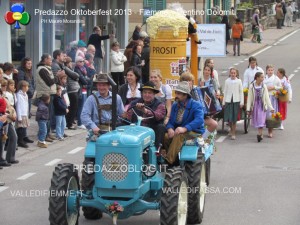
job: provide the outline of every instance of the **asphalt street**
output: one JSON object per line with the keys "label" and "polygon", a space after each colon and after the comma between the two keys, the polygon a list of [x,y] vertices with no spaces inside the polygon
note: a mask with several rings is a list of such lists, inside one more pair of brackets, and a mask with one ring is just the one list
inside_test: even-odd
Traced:
{"label": "asphalt street", "polygon": [[[300,30],[297,31],[254,55],[258,58],[258,65],[265,69],[266,64],[274,64],[275,68],[284,67],[291,79],[293,90],[293,101],[288,108],[288,118],[284,124],[285,130],[276,130],[272,139],[265,137],[261,143],[257,143],[255,129],[251,128],[248,134],[244,134],[242,124],[238,124],[237,131],[237,139],[234,141],[227,138],[227,133],[219,131],[217,139],[217,151],[212,157],[210,186],[207,191],[203,225],[298,225],[300,220],[299,211],[300,205],[299,201],[300,193],[300,168],[299,164],[300,154],[299,148],[300,144],[299,133],[300,122],[299,117],[300,94],[297,88],[300,83],[299,77],[300,75],[299,48]],[[85,143],[85,135],[82,133],[60,142],[50,145],[48,149],[37,149],[19,157],[20,163],[0,171],[0,180],[5,181],[6,186],[0,188],[0,225],[48,225],[48,191],[53,170],[57,163],[68,162],[79,164],[83,161]],[[239,57],[229,56],[225,58],[215,59],[215,66],[220,75],[220,83],[223,84],[228,75],[228,68],[235,65],[240,71],[241,77],[248,64],[248,57],[243,56]],[[159,211],[148,211],[145,215],[117,221],[119,225],[126,224],[138,225],[143,224],[150,225],[159,224]],[[100,224],[112,224],[111,219],[106,215],[99,221],[91,221],[85,220],[81,213],[79,224],[93,225]]]}

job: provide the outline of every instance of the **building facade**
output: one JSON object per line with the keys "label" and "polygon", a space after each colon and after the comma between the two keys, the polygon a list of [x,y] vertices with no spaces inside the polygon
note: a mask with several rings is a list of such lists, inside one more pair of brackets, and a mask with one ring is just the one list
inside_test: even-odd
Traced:
{"label": "building facade", "polygon": [[[98,25],[101,27],[103,35],[114,33],[117,41],[120,41],[121,47],[125,47],[128,33],[128,16],[123,9],[128,9],[128,0],[38,0],[0,0],[0,10],[1,18],[4,18],[5,13],[11,10],[11,6],[16,3],[21,3],[25,6],[25,11],[29,13],[31,17],[29,24],[25,26],[21,25],[21,29],[15,29],[15,24],[9,26],[4,19],[0,19],[1,38],[0,47],[2,50],[2,54],[0,54],[0,62],[13,62],[16,64],[25,56],[31,57],[35,66],[39,62],[40,58],[43,53],[51,53],[56,49],[67,50],[68,44],[72,41],[82,40],[87,42],[89,36],[92,32],[93,26]],[[110,40],[106,40],[105,45],[106,53],[109,53]],[[105,54],[105,61],[108,62],[109,54]]]}

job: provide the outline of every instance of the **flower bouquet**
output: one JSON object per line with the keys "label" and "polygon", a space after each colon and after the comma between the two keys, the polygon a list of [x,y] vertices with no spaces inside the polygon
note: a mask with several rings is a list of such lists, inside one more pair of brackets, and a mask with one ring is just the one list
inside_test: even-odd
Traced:
{"label": "flower bouquet", "polygon": [[282,88],[279,89],[275,91],[277,92],[272,93],[274,94],[276,98],[278,98],[280,102],[288,102],[289,100],[288,91],[286,89]]}
{"label": "flower bouquet", "polygon": [[267,118],[266,123],[266,127],[269,128],[276,128],[280,127],[281,123],[282,114],[281,116],[280,112],[276,112],[278,113],[273,113],[271,117],[269,118]]}
{"label": "flower bouquet", "polygon": [[112,214],[113,224],[113,225],[117,225],[118,212],[119,213],[124,211],[124,209],[118,202],[114,202],[108,205],[106,205],[106,210],[107,208],[108,212]]}

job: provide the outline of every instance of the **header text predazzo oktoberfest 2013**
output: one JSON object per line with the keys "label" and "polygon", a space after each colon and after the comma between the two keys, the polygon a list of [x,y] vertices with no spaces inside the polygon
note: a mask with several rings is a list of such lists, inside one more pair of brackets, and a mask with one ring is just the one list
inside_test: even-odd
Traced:
{"label": "header text predazzo oktoberfest 2013", "polygon": [[[105,10],[101,9],[96,9],[92,10],[88,9],[82,9],[60,10],[55,10],[51,9],[47,10],[35,9],[34,11],[34,15],[41,15],[45,16],[47,15],[54,16],[73,15],[84,16],[88,15],[93,16],[99,16],[103,15],[106,16],[116,15],[114,16],[130,15],[138,13],[138,14],[146,16],[151,16],[155,14],[156,13],[166,13],[162,10],[163,11],[150,10],[140,9],[136,12],[135,12],[131,9],[109,9]],[[193,9],[189,10],[183,10],[183,14],[193,16],[210,15],[233,15],[234,13],[235,12],[230,10],[216,11],[212,9],[198,10]]]}

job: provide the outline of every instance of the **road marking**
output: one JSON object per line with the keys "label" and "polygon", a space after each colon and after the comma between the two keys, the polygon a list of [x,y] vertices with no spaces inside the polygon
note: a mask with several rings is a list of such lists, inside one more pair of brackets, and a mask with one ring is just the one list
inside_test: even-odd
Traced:
{"label": "road marking", "polygon": [[63,159],[55,159],[45,164],[45,166],[52,166],[56,164],[62,160]]}
{"label": "road marking", "polygon": [[277,44],[278,43],[274,43],[273,46],[276,46]]}
{"label": "road marking", "polygon": [[300,67],[299,67],[296,69],[300,70]]}
{"label": "road marking", "polygon": [[4,186],[2,187],[0,187],[0,192],[1,192],[9,188],[10,187]]}
{"label": "road marking", "polygon": [[267,50],[273,46],[269,46],[265,48],[252,55],[253,56],[255,56]]}
{"label": "road marking", "polygon": [[294,34],[300,30],[297,30],[293,32],[281,39],[278,41],[280,42],[286,39]]}
{"label": "road marking", "polygon": [[68,152],[68,154],[74,154],[82,150],[83,149],[85,148],[83,147],[78,147]]}
{"label": "road marking", "polygon": [[222,75],[223,74],[227,73],[227,71],[222,71]]}
{"label": "road marking", "polygon": [[240,63],[243,63],[245,61],[240,61]]}
{"label": "road marking", "polygon": [[219,143],[224,141],[225,140],[227,136],[221,136],[215,141]]}
{"label": "road marking", "polygon": [[248,61],[248,58],[245,58],[244,61]]}
{"label": "road marking", "polygon": [[298,71],[299,70],[294,70],[294,73],[297,73]]}
{"label": "road marking", "polygon": [[290,81],[294,76],[295,74],[291,74],[288,78]]}
{"label": "road marking", "polygon": [[238,63],[233,64],[236,66],[240,64]]}
{"label": "road marking", "polygon": [[16,179],[19,180],[25,180],[32,176],[36,174],[37,173],[28,173]]}

